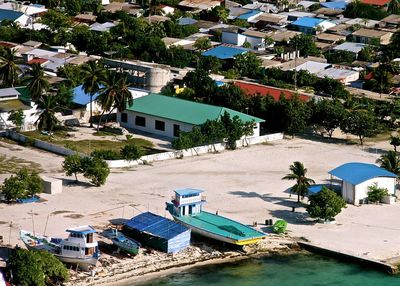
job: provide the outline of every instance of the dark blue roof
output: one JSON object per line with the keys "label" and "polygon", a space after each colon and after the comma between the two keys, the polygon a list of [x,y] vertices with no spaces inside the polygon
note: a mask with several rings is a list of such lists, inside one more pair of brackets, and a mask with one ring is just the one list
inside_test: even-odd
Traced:
{"label": "dark blue roof", "polygon": [[293,22],[292,25],[304,27],[313,28],[317,26],[319,24],[324,21],[323,19],[308,17],[303,17]]}
{"label": "dark blue roof", "polygon": [[173,221],[163,217],[157,215],[150,212],[146,212],[132,218],[132,219],[125,223],[126,227],[137,230],[143,232],[150,233],[151,235],[160,237],[168,240],[176,236],[189,230],[189,229]]}
{"label": "dark blue roof", "polygon": [[[83,87],[82,85],[78,86],[73,89],[73,97],[72,102],[76,104],[83,105],[88,105],[86,104],[90,103],[90,94],[84,92]],[[93,102],[99,95],[99,93],[97,93],[93,95]]]}
{"label": "dark blue roof", "polygon": [[365,181],[378,177],[389,177],[396,178],[397,175],[373,164],[361,163],[355,162],[347,163],[340,166],[328,172],[330,174],[336,177],[352,184],[357,185]]}
{"label": "dark blue roof", "polygon": [[225,46],[221,45],[211,49],[202,53],[203,56],[212,56],[216,57],[220,59],[232,59],[236,56],[244,53],[247,52],[247,49],[240,48],[236,47]]}
{"label": "dark blue roof", "polygon": [[9,20],[14,21],[20,17],[24,14],[21,12],[11,10],[1,9],[0,10],[0,22],[4,20]]}
{"label": "dark blue roof", "polygon": [[335,2],[327,2],[321,3],[321,6],[331,9],[342,10],[344,10],[348,4],[347,2],[343,1],[339,1]]}
{"label": "dark blue roof", "polygon": [[186,189],[181,189],[175,190],[175,194],[176,193],[181,196],[186,195],[197,195],[205,191],[198,189],[184,188]]}

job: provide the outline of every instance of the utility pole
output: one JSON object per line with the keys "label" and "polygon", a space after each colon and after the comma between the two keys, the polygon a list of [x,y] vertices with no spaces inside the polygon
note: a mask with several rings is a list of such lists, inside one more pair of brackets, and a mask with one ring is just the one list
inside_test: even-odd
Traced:
{"label": "utility pole", "polygon": [[297,56],[298,52],[297,47],[297,40],[295,43],[295,56],[294,60],[295,64],[295,68],[294,81],[295,91],[297,91]]}

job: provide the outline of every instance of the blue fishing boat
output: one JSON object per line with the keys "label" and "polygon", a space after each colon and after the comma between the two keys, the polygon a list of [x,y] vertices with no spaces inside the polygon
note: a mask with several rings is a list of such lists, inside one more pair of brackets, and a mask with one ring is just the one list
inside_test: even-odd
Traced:
{"label": "blue fishing boat", "polygon": [[120,249],[130,254],[134,255],[138,254],[141,244],[135,240],[126,236],[122,233],[120,232],[116,229],[109,229],[111,230],[106,231],[104,235],[106,237],[110,239],[115,246],[116,246]]}

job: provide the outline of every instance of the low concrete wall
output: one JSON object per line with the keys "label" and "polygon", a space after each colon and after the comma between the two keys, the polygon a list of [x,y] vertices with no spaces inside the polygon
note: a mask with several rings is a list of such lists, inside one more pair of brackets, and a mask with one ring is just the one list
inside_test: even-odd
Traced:
{"label": "low concrete wall", "polygon": [[85,154],[77,152],[61,146],[40,140],[36,139],[32,139],[27,136],[21,134],[14,131],[8,130],[4,132],[0,134],[0,135],[11,139],[18,142],[25,143],[26,143],[31,140],[33,146],[53,153],[65,156],[69,155],[78,154],[82,156],[86,156]]}
{"label": "low concrete wall", "polygon": [[[226,149],[225,143],[218,143],[215,144],[200,146],[185,150],[181,150],[166,152],[143,156],[138,160],[129,161],[125,160],[106,160],[106,161],[110,168],[123,168],[135,166],[148,162],[149,163],[157,161],[161,161],[178,158],[185,157],[195,156],[196,155],[210,153],[217,151],[222,151]],[[246,146],[283,139],[283,133],[276,133],[257,137],[253,137],[245,139],[243,138],[236,142],[238,148]]]}

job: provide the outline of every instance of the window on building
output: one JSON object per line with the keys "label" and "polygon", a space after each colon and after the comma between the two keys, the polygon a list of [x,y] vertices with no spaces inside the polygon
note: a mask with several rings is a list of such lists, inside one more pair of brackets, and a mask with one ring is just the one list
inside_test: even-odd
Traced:
{"label": "window on building", "polygon": [[145,127],[146,125],[146,118],[141,116],[136,116],[135,119],[135,125]]}
{"label": "window on building", "polygon": [[180,129],[180,125],[176,124],[174,124],[173,127],[173,136],[178,137],[179,137]]}
{"label": "window on building", "polygon": [[128,114],[126,113],[121,113],[121,122],[126,123],[128,122]]}
{"label": "window on building", "polygon": [[165,122],[163,121],[155,120],[155,128],[156,130],[165,131]]}

